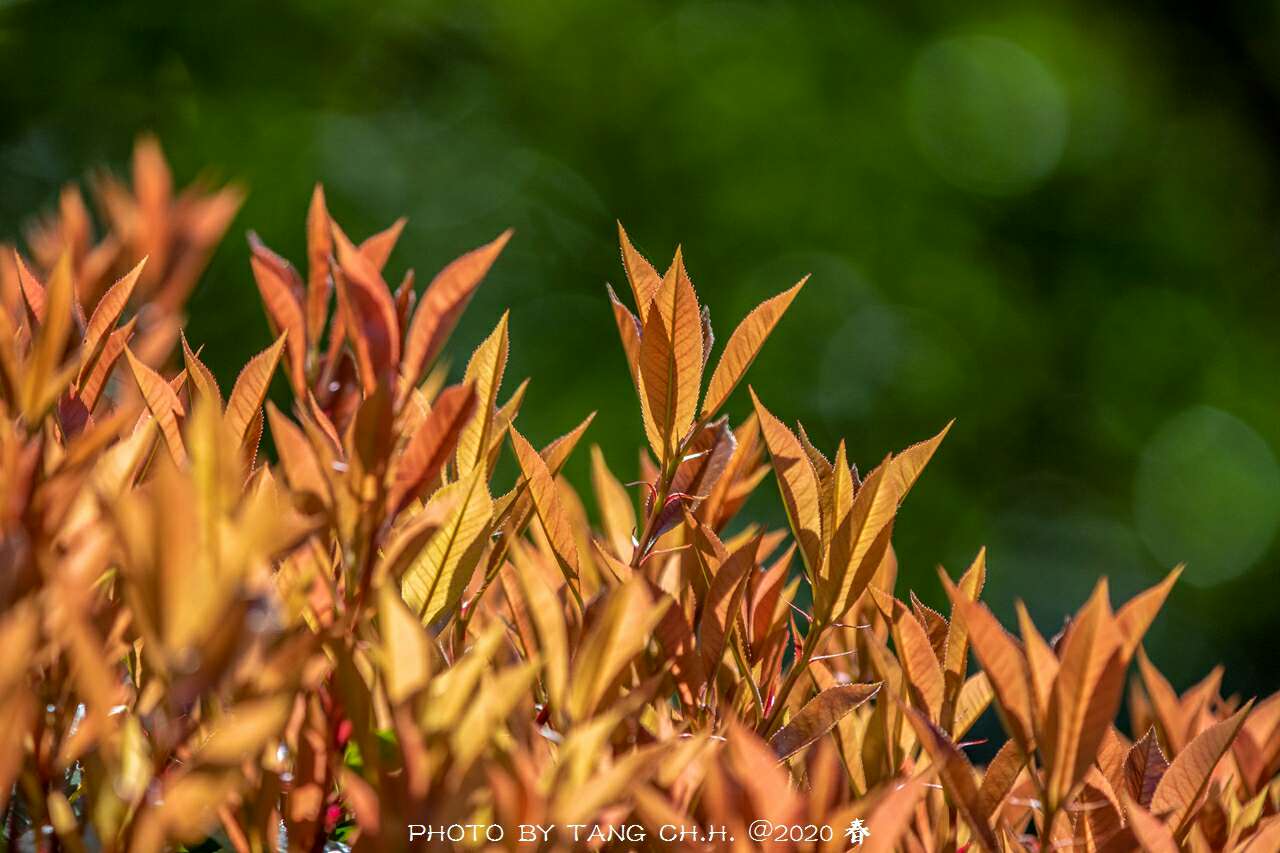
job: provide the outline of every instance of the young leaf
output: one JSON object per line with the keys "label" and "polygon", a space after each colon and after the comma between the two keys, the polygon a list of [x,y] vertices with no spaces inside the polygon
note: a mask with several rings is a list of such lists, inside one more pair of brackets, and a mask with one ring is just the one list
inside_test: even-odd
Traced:
{"label": "young leaf", "polygon": [[845,684],[826,689],[805,704],[797,714],[771,737],[769,743],[780,761],[798,752],[823,736],[838,724],[843,717],[879,692],[882,683],[867,684]]}
{"label": "young leaf", "polygon": [[613,311],[615,320],[632,380],[638,392],[642,389],[640,383],[639,362],[642,327],[638,319],[618,298],[610,285],[606,287]]}
{"label": "young leaf", "polygon": [[1123,657],[1123,639],[1112,615],[1107,597],[1107,585],[1104,579],[1097,585],[1091,598],[1072,622],[1061,645],[1060,665],[1045,719],[1040,746],[1048,767],[1046,789],[1051,811],[1062,803],[1090,765],[1120,703],[1127,661]]}
{"label": "young leaf", "polygon": [[650,306],[662,285],[662,279],[653,267],[633,246],[621,223],[618,221],[618,231],[624,269],[633,292],[641,320],[647,319]]}
{"label": "young leaf", "polygon": [[691,283],[685,271],[681,255],[679,249],[645,319],[640,343],[639,368],[642,407],[647,435],[654,451],[664,466],[670,465],[678,444],[691,429],[697,405],[702,373],[702,334],[698,302]]}
{"label": "young leaf", "polygon": [[509,344],[508,335],[508,315],[504,313],[497,326],[487,339],[477,347],[466,369],[464,380],[475,388],[476,412],[460,432],[456,454],[458,475],[463,478],[478,468],[487,475],[482,464],[494,429],[496,401],[506,364]]}
{"label": "young leaf", "polygon": [[396,464],[394,480],[388,492],[387,504],[389,514],[393,516],[424,487],[435,480],[454,451],[458,437],[464,425],[472,418],[475,411],[475,395],[473,386],[465,384],[452,386],[440,393],[427,416],[414,432]]}
{"label": "young leaf", "polygon": [[162,377],[135,357],[130,349],[126,347],[125,354],[133,375],[141,391],[148,410],[159,426],[167,447],[175,462],[180,466],[185,466],[187,458],[177,418],[186,414],[175,391]]}
{"label": "young leaf", "polygon": [[287,339],[286,333],[280,337],[269,347],[251,359],[238,376],[226,406],[225,421],[232,436],[238,441],[243,441],[253,420],[260,416],[272,376],[280,359],[281,353]]}
{"label": "young leaf", "polygon": [[1180,836],[1194,816],[1193,809],[1208,786],[1217,765],[1231,745],[1253,705],[1251,700],[1232,716],[1215,724],[1201,733],[1176,755],[1157,785],[1151,800],[1151,810],[1154,814],[1162,816],[1167,824],[1174,828],[1174,836]]}
{"label": "young leaf", "polygon": [[742,595],[748,573],[753,571],[761,537],[757,535],[743,544],[722,562],[711,581],[703,607],[698,628],[698,636],[703,670],[712,680],[718,671],[733,624],[740,610]]}
{"label": "young leaf", "polygon": [[109,288],[99,300],[87,323],[81,353],[81,366],[79,376],[80,382],[92,367],[107,339],[109,332],[114,328],[130,298],[147,259],[144,257],[141,261]]}
{"label": "young leaf", "polygon": [[518,461],[527,483],[537,513],[558,563],[568,582],[575,582],[581,573],[579,557],[570,519],[560,501],[555,480],[545,462],[534,447],[512,426],[510,433]]}
{"label": "young leaf", "polygon": [[1125,783],[1129,796],[1137,803],[1145,808],[1150,805],[1156,788],[1169,765],[1158,744],[1153,726],[1143,737],[1132,746],[1124,763],[1123,770]]}
{"label": "young leaf", "polygon": [[751,393],[757,416],[766,442],[791,526],[810,577],[814,577],[822,562],[822,546],[823,538],[820,505],[820,489],[818,479],[799,441],[791,431],[765,408],[752,389]]}
{"label": "young leaf", "polygon": [[951,801],[955,805],[985,849],[993,853],[1001,849],[983,810],[987,807],[979,797],[979,789],[973,768],[968,759],[943,731],[916,709],[907,706],[904,711],[936,767]]}
{"label": "young leaf", "polygon": [[289,379],[297,397],[304,397],[306,386],[306,355],[307,345],[306,322],[302,302],[302,280],[289,263],[271,251],[251,234],[250,241],[252,248],[251,266],[273,333],[277,335],[286,335],[286,348]]}
{"label": "young leaf", "polygon": [[402,594],[406,603],[424,625],[432,625],[440,616],[449,612],[459,601],[479,557],[476,546],[482,545],[492,511],[492,502],[485,485],[485,471],[476,468],[472,473],[442,489],[432,500],[456,500],[456,504],[449,516],[427,543],[421,554],[405,572],[402,581]]}
{"label": "young leaf", "polygon": [[409,328],[406,339],[400,377],[402,400],[409,388],[416,384],[423,370],[436,358],[477,288],[513,234],[508,229],[491,242],[456,259],[439,272],[427,287]]}
{"label": "young leaf", "polygon": [[974,652],[978,658],[987,677],[1001,714],[1001,719],[1006,729],[1026,752],[1035,743],[1031,697],[1027,683],[1025,659],[1017,644],[984,605],[955,595],[951,601],[966,623]]}
{"label": "young leaf", "polygon": [[706,395],[702,407],[702,418],[709,418],[724,404],[743,377],[776,324],[807,280],[807,276],[791,288],[761,304],[751,311],[732,333],[708,384]]}

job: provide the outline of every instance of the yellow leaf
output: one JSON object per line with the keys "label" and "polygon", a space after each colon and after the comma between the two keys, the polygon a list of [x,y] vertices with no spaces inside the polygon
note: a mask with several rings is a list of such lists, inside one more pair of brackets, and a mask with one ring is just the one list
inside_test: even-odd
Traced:
{"label": "yellow leaf", "polygon": [[192,350],[184,333],[180,331],[180,340],[183,351],[184,363],[195,390],[196,395],[209,401],[215,411],[222,412],[224,406],[220,390],[215,377],[209,369],[199,358],[197,353]]}
{"label": "yellow leaf", "polygon": [[197,750],[197,760],[202,764],[222,766],[237,766],[247,759],[253,761],[268,744],[280,734],[293,708],[293,698],[284,694],[245,700],[238,703],[215,721],[212,733]]}
{"label": "yellow leaf", "polygon": [[485,544],[484,538],[491,517],[492,503],[485,484],[484,470],[476,469],[470,475],[443,488],[432,500],[457,499],[457,504],[449,516],[428,542],[422,553],[406,571],[402,579],[402,596],[424,625],[430,625],[453,608],[458,603]]}
{"label": "yellow leaf", "polygon": [[649,642],[651,633],[665,611],[665,603],[654,604],[646,589],[646,578],[636,576],[609,592],[597,616],[583,636],[574,663],[574,672],[568,688],[567,709],[570,719],[577,721],[586,720],[593,715],[609,687],[622,670]]}
{"label": "yellow leaf", "polygon": [[791,288],[764,302],[751,311],[731,334],[709,382],[701,410],[703,419],[712,416],[728,399],[756,357],[766,339],[807,280],[807,276]]}
{"label": "yellow leaf", "polygon": [[421,625],[408,610],[391,585],[385,583],[379,590],[378,607],[380,632],[382,641],[383,670],[388,698],[394,704],[401,703],[426,686],[431,676],[433,652],[429,639]]}
{"label": "yellow leaf", "polygon": [[630,558],[637,526],[635,509],[630,495],[609,469],[602,452],[596,444],[591,447],[592,482],[605,534],[617,557],[626,561]]}
{"label": "yellow leaf", "polygon": [[458,477],[466,477],[474,470],[480,469],[487,479],[487,473],[484,469],[485,455],[494,428],[496,403],[508,355],[508,316],[505,311],[497,326],[487,339],[478,346],[467,366],[463,380],[474,388],[476,399],[476,412],[459,434],[456,456]]}

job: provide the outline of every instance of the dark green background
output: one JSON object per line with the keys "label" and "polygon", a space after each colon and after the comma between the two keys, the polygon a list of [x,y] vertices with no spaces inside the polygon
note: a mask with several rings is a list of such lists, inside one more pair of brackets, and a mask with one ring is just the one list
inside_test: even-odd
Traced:
{"label": "dark green background", "polygon": [[[457,370],[506,305],[512,309],[511,379],[534,377],[521,424],[543,442],[598,408],[592,435],[627,480],[643,433],[603,290],[622,279],[612,223],[618,217],[661,268],[679,241],[723,340],[746,310],[811,271],[813,278],[751,372],[755,388],[780,417],[801,420],[824,448],[845,436],[862,469],[957,417],[957,426],[903,511],[896,536],[906,581],[939,604],[936,563],[958,572],[984,542],[990,547],[990,599],[1007,620],[1019,596],[1050,631],[1104,572],[1125,598],[1184,558],[1191,566],[1147,644],[1181,689],[1221,659],[1228,689],[1252,693],[1280,688],[1274,663],[1280,498],[1280,335],[1277,156],[1280,13],[1277,4],[1072,4],[806,3],[508,2],[0,3],[0,234],[15,237],[30,214],[51,206],[62,183],[99,164],[124,169],[135,133],[157,131],[184,183],[205,167],[249,186],[250,198],[191,303],[191,335],[228,386],[239,363],[269,342],[242,242],[247,227],[296,261],[303,257],[303,215],[313,181],[324,181],[336,217],[359,236],[405,213],[411,220],[390,274],[414,265],[422,281],[453,256],[514,225],[518,234],[468,312],[451,349]],[[773,487],[749,506],[755,517],[781,520]],[[749,407],[741,391],[730,404],[737,418]],[[584,483],[584,453],[571,473]]]}

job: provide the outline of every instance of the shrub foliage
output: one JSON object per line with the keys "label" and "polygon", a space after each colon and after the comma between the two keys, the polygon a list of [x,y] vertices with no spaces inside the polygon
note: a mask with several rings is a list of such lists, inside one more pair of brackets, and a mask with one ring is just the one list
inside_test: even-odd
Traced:
{"label": "shrub foliage", "polygon": [[[713,358],[713,330],[679,254],[662,274],[618,231],[633,308],[608,291],[646,441],[637,483],[622,483],[597,447],[590,447],[591,495],[581,496],[559,474],[591,424],[589,415],[558,437],[525,436],[517,425],[528,387],[504,376],[510,340],[505,314],[470,357],[461,381],[449,385],[441,355],[460,314],[511,236],[507,233],[448,264],[418,294],[412,271],[393,290],[384,275],[404,221],[357,243],[331,218],[318,187],[306,218],[307,258],[298,268],[250,235],[249,266],[277,340],[247,363],[227,395],[180,330],[185,299],[240,203],[237,190],[195,186],[177,194],[156,143],[137,146],[132,186],[106,175],[93,182],[106,233],[99,239],[78,189],[64,191],[56,213],[30,228],[25,253],[6,250],[0,266],[0,792],[6,837],[48,849],[157,850],[217,838],[239,850],[319,850],[336,839],[369,851],[411,847],[407,824],[721,825],[725,839],[638,844],[667,849],[847,849],[841,827],[857,817],[870,829],[863,848],[921,850],[1279,850],[1280,695],[1257,704],[1220,696],[1220,670],[1179,695],[1144,654],[1142,640],[1178,573],[1113,610],[1105,579],[1058,635],[1046,639],[1020,606],[1013,633],[980,600],[987,573],[984,553],[957,577],[938,571],[951,607],[942,614],[895,586],[894,516],[947,430],[859,472],[842,444],[826,455],[751,394],[752,411],[736,424],[721,411],[804,281],[752,310]],[[736,518],[748,496],[770,478],[779,489],[790,530],[768,530]],[[965,735],[990,706],[1008,737],[983,769],[971,763]],[[749,822],[836,826],[834,839],[748,841]],[[509,451],[519,467],[515,483],[495,483],[494,464]],[[288,382],[288,412],[266,400],[274,375]],[[1113,723],[1127,699],[1131,739]],[[265,431],[276,449],[274,464],[259,453]],[[554,831],[544,850],[574,846]]]}

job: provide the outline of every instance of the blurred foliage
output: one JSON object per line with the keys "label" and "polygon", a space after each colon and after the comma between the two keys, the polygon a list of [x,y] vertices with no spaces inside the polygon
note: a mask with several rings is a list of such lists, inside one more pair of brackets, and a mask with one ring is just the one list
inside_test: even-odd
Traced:
{"label": "blurred foliage", "polygon": [[[993,3],[980,10],[930,4],[559,2],[109,4],[84,2],[0,2],[0,235],[11,237],[72,178],[97,165],[123,169],[136,133],[154,129],[184,182],[206,166],[249,187],[250,197],[191,302],[190,334],[221,379],[269,341],[241,235],[250,226],[287,257],[302,257],[301,220],[313,182],[324,181],[334,214],[359,235],[410,215],[390,277],[412,264],[422,282],[447,260],[514,225],[516,236],[463,320],[452,351],[467,353],[510,304],[513,377],[534,376],[524,433],[544,441],[599,408],[591,436],[624,475],[641,436],[603,286],[621,281],[613,221],[621,218],[644,253],[666,258],[681,237],[693,279],[726,330],[759,301],[811,271],[814,277],[752,370],[753,383],[781,416],[800,419],[821,447],[851,435],[850,456],[867,469],[890,449],[932,434],[952,416],[958,423],[896,528],[904,582],[937,602],[934,563],[956,570],[988,544],[997,614],[1008,621],[1017,596],[1047,625],[1062,617],[1104,571],[1123,599],[1184,558],[1190,565],[1148,645],[1179,687],[1221,658],[1228,688],[1254,693],[1277,685],[1262,649],[1280,614],[1276,528],[1280,513],[1280,361],[1275,144],[1280,134],[1276,4],[1109,5]],[[750,407],[743,389],[729,407],[739,417]],[[585,454],[569,474],[585,485]]]}

